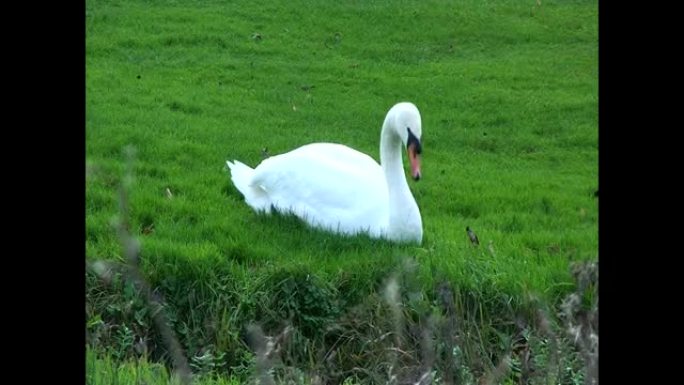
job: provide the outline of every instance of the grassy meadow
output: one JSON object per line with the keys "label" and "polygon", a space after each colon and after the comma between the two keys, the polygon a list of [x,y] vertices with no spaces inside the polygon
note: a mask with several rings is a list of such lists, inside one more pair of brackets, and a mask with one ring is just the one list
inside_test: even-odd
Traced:
{"label": "grassy meadow", "polygon": [[[522,381],[525,364],[512,346],[521,333],[533,352],[551,351],[535,311],[544,308],[565,352],[542,382],[551,377],[566,384],[583,379],[581,352],[562,336],[563,318],[559,316],[569,295],[581,291],[571,272],[573,263],[598,261],[598,36],[598,5],[596,1],[268,1],[86,1],[86,262],[125,266],[129,263],[117,221],[128,216],[127,229],[140,244],[139,271],[157,298],[198,382],[209,384],[248,382],[268,372],[277,379],[306,383],[387,383],[392,374],[407,379],[416,374],[396,370],[433,363],[434,378],[461,383]],[[224,161],[236,159],[254,167],[262,160],[262,148],[275,155],[311,142],[339,142],[379,159],[379,133],[386,111],[398,101],[412,101],[420,109],[423,121],[422,180],[408,182],[421,210],[424,229],[423,245],[397,245],[364,237],[343,237],[312,229],[292,217],[256,215],[231,183]],[[173,367],[149,306],[124,274],[104,277],[89,268],[86,277],[87,383],[135,383],[152,371]],[[282,336],[278,360],[268,361],[259,355],[259,335]],[[471,246],[465,231],[467,225],[479,235],[480,247]],[[538,368],[547,368],[552,353],[533,356]],[[125,186],[125,213],[121,211],[119,186]],[[460,321],[447,332],[441,333],[451,316]],[[589,292],[580,302],[590,305],[598,300]],[[413,328],[435,334],[423,340]],[[494,380],[503,362],[513,362]],[[398,338],[379,338],[389,332]]]}

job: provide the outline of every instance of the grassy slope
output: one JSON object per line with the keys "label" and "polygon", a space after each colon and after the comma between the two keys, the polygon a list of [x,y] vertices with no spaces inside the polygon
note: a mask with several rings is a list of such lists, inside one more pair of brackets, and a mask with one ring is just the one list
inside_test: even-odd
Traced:
{"label": "grassy slope", "polygon": [[[86,1],[86,153],[88,172],[86,200],[86,252],[88,258],[120,258],[121,248],[109,222],[118,212],[116,189],[124,168],[122,150],[127,144],[136,147],[135,178],[130,192],[133,229],[154,228],[150,234],[141,235],[143,271],[156,284],[210,287],[230,276],[236,291],[246,296],[267,273],[302,269],[363,296],[400,256],[416,256],[423,287],[432,288],[433,279],[447,277],[457,286],[514,297],[529,289],[554,300],[569,289],[568,261],[597,258],[597,201],[592,194],[597,187],[597,2],[578,2],[462,1],[309,2],[236,3]],[[399,100],[412,100],[423,115],[423,181],[410,183],[423,215],[425,238],[421,247],[391,245],[359,237],[347,239],[311,230],[288,218],[265,218],[254,215],[230,183],[224,160],[234,158],[256,166],[264,146],[274,155],[312,141],[339,141],[378,158],[379,129],[387,109]],[[466,224],[476,230],[484,247],[473,251],[464,233]],[[164,197],[167,187],[174,199]],[[494,254],[485,247],[491,242]]]}

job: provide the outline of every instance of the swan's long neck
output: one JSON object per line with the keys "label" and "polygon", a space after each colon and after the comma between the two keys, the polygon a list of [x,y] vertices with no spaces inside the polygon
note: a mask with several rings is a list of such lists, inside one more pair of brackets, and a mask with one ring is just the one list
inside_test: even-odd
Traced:
{"label": "swan's long neck", "polygon": [[422,224],[419,211],[417,205],[408,185],[403,167],[402,156],[403,145],[401,140],[393,128],[393,117],[391,114],[386,117],[381,131],[380,152],[381,165],[384,172],[387,184],[389,196],[389,230],[390,236],[394,235],[399,237],[403,234],[415,233],[414,227],[419,226],[422,239]]}
{"label": "swan's long neck", "polygon": [[390,195],[390,202],[397,201],[392,198],[402,198],[396,194],[404,189],[410,193],[403,168],[402,157],[402,144],[401,140],[396,134],[391,125],[391,115],[385,119],[381,133],[380,150],[380,159],[381,163],[389,189]]}

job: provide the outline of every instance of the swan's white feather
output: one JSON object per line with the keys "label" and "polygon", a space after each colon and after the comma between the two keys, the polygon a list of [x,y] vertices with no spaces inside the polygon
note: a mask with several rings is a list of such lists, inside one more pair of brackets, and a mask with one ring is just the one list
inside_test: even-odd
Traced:
{"label": "swan's white feather", "polygon": [[238,161],[228,162],[233,183],[244,196],[247,203],[257,211],[270,212],[272,208],[284,213],[293,213],[313,226],[344,234],[355,234],[364,232],[374,237],[382,237],[397,241],[422,242],[422,221],[418,207],[408,187],[402,167],[401,154],[401,142],[406,146],[407,127],[412,127],[420,140],[420,114],[412,103],[398,103],[388,113],[381,136],[386,152],[384,156],[381,145],[381,156],[392,171],[386,170],[368,155],[343,145],[331,143],[314,143],[305,145],[286,153],[265,159],[254,169]]}

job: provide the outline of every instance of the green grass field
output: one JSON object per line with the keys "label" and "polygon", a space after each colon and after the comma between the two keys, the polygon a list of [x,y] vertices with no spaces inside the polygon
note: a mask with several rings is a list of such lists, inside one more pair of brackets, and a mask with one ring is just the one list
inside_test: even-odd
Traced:
{"label": "green grass field", "polygon": [[[86,1],[86,260],[126,261],[113,221],[120,216],[118,190],[126,171],[125,147],[134,148],[128,195],[131,233],[141,242],[140,272],[165,301],[169,320],[196,372],[206,371],[244,380],[255,374],[255,356],[244,339],[244,326],[255,321],[270,335],[277,334],[288,321],[296,328],[285,367],[310,368],[320,350],[332,350],[329,329],[359,307],[377,310],[389,276],[399,275],[407,315],[420,325],[422,307],[435,308],[436,287],[448,281],[463,317],[485,334],[477,339],[482,351],[497,350],[480,365],[480,373],[496,365],[501,339],[496,332],[510,328],[512,317],[528,310],[531,296],[555,309],[576,287],[569,270],[572,262],[598,260],[598,102],[598,5],[596,1],[278,1],[268,2]],[[422,246],[396,245],[363,237],[343,237],[314,230],[289,217],[256,215],[231,183],[224,161],[238,159],[253,167],[261,161],[263,147],[271,154],[283,153],[309,142],[340,142],[379,159],[379,131],[386,112],[395,102],[415,102],[423,117],[422,181],[408,181],[423,215],[424,238]],[[89,270],[86,281],[88,348],[116,362],[148,355],[151,359],[168,360],[144,302],[124,282],[105,283]],[[469,225],[479,236],[481,247],[471,246],[464,230]],[[209,351],[215,359],[210,366],[200,363]],[[355,382],[371,378],[354,373]],[[134,348],[147,344],[144,355]],[[477,349],[464,349],[471,359]],[[339,360],[355,360],[350,353]],[[406,268],[406,257],[415,263]]]}

